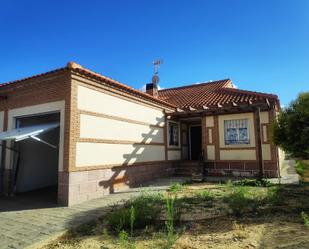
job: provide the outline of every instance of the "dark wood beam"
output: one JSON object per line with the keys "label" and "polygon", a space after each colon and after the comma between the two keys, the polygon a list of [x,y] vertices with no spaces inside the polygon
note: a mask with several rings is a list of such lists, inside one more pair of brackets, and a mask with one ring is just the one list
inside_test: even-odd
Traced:
{"label": "dark wood beam", "polygon": [[259,167],[259,179],[262,179],[264,176],[264,165],[262,151],[262,144],[261,131],[260,114],[260,107],[256,107],[255,112],[256,133],[257,134],[256,141],[257,145],[256,147],[257,151],[257,155],[259,157],[257,158]]}

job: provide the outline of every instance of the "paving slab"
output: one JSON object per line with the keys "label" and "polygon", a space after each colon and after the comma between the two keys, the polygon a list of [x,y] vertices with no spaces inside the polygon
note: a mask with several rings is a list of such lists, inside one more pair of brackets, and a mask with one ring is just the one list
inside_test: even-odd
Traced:
{"label": "paving slab", "polygon": [[129,199],[139,195],[142,191],[159,191],[167,189],[173,182],[184,182],[186,178],[175,177],[171,178],[158,179],[148,183],[141,187],[129,189],[125,191],[112,194],[101,198],[88,201],[81,204],[70,207],[61,207],[54,204],[44,204],[43,199],[40,204],[40,198],[35,198],[35,203],[30,204],[32,200],[23,199],[20,201],[11,199],[7,197],[0,197],[0,249],[5,249],[10,248],[14,249],[27,248],[38,248],[50,241],[62,235],[69,230],[88,222],[96,219],[108,212],[113,205],[122,204]]}

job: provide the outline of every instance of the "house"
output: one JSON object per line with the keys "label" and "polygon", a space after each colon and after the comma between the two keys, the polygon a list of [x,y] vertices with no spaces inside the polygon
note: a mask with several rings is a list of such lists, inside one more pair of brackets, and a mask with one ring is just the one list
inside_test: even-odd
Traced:
{"label": "house", "polygon": [[202,169],[205,175],[252,177],[260,174],[266,177],[279,177],[279,167],[278,150],[270,141],[270,127],[279,109],[279,101],[276,95],[253,92],[236,89],[229,79],[161,90],[157,89],[156,84],[148,84],[145,93],[89,70],[71,61],[63,68],[27,78],[2,84],[0,90],[0,138],[2,147],[0,172],[0,191],[4,194],[20,193],[56,185],[57,199],[60,204],[71,205],[112,193],[125,188],[135,186],[154,178],[178,174],[189,174]]}

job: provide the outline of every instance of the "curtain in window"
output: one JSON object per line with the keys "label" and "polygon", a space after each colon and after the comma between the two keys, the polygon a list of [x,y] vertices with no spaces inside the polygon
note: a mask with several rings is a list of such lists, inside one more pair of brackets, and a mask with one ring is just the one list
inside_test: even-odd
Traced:
{"label": "curtain in window", "polygon": [[248,144],[249,142],[248,129],[248,120],[246,119],[243,119],[239,120],[225,120],[224,122],[225,140],[225,144]]}

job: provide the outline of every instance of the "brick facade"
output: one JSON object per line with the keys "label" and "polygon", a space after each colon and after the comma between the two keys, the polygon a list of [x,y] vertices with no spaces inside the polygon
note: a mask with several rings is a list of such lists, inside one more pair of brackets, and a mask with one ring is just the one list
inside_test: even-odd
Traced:
{"label": "brick facade", "polygon": [[[99,91],[116,93],[119,98],[129,96],[131,101],[144,105],[151,105],[172,111],[171,106],[165,106],[154,99],[147,100],[144,96],[139,99],[133,91],[132,95],[116,87],[105,84],[99,76],[91,77],[80,74],[67,67],[14,83],[1,86],[0,91],[0,111],[4,111],[4,131],[8,129],[8,112],[13,109],[60,101],[64,101],[64,134],[63,157],[63,169],[58,174],[58,203],[65,205],[71,205],[119,191],[131,187],[137,186],[154,178],[169,176],[173,174],[177,166],[189,174],[196,168],[191,162],[185,165],[168,160],[168,152],[167,139],[168,133],[166,123],[164,128],[165,161],[141,163],[134,163],[130,165],[99,165],[95,167],[76,167],[76,145],[80,140],[80,116],[81,112],[78,108],[77,90],[78,84],[85,85],[90,88]],[[256,176],[260,170],[257,160],[228,161],[220,160],[219,121],[218,115],[212,113],[214,120],[214,125],[206,128],[206,116],[201,117],[202,133],[202,147],[204,158],[204,168],[207,175],[249,177]],[[262,144],[269,144],[271,149],[271,160],[264,160],[264,176],[269,177],[278,177],[278,154],[276,146],[270,143],[269,139]],[[7,192],[12,176],[10,169],[3,169],[3,178],[4,192]],[[214,145],[214,160],[207,160],[207,145]],[[271,123],[275,117],[275,112],[273,108],[269,113],[269,124],[264,124],[269,132]],[[184,146],[189,146],[182,141],[183,137],[181,132],[180,141]],[[184,157],[183,150],[179,148],[182,158]],[[210,140],[209,136],[210,130],[212,135]],[[188,122],[185,127],[190,127]],[[184,131],[188,137],[188,131]]]}

